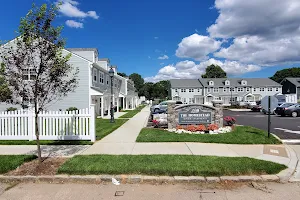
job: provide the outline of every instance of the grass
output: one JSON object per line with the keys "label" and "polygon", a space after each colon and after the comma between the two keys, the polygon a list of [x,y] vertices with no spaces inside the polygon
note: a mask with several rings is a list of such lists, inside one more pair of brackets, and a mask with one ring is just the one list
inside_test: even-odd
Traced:
{"label": "grass", "polygon": [[[91,145],[94,143],[90,141],[84,141],[79,140],[77,141],[59,140],[40,140],[41,145]],[[17,140],[16,140],[0,140],[0,145],[36,145],[36,141]]]}
{"label": "grass", "polygon": [[129,119],[115,119],[115,123],[110,123],[110,119],[96,119],[96,140],[99,140],[103,138],[118,128],[125,123]]}
{"label": "grass", "polygon": [[180,176],[211,176],[234,175],[274,174],[276,174],[287,167],[286,166],[272,162],[243,157],[227,157],[205,156],[181,155],[93,155],[85,156],[79,155],[70,159],[59,168],[58,173],[63,174],[83,175],[94,174],[134,174],[157,175]]}
{"label": "grass", "polygon": [[271,135],[269,139],[267,136],[267,132],[263,130],[248,126],[237,126],[232,132],[214,135],[205,134],[201,135],[197,134],[182,134],[172,133],[161,129],[147,128],[142,129],[139,135],[136,140],[138,142],[191,142],[214,143],[237,144],[281,144],[281,142],[273,136]]}
{"label": "grass", "polygon": [[124,110],[124,112],[128,112],[127,113],[119,117],[120,118],[131,118],[141,111],[145,106],[146,105],[140,105],[140,106],[133,110]]}
{"label": "grass", "polygon": [[35,155],[0,155],[0,174],[2,174],[7,173],[7,172],[15,169],[19,166],[23,164],[24,162],[28,162],[37,158]]}

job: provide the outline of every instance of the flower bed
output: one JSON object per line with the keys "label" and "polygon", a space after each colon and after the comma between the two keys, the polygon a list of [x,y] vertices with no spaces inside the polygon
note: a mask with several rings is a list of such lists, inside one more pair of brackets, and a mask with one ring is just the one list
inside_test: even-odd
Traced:
{"label": "flower bed", "polygon": [[[207,130],[197,130],[197,126],[191,126],[193,125],[188,126],[187,130],[185,129],[164,129],[170,132],[173,132],[179,134],[185,134],[183,133],[190,134],[216,134],[227,133],[232,131],[232,128],[230,126],[226,126],[224,127],[218,128],[213,124],[210,124],[215,126],[211,126],[211,129],[209,124]],[[200,124],[199,126],[201,126]]]}

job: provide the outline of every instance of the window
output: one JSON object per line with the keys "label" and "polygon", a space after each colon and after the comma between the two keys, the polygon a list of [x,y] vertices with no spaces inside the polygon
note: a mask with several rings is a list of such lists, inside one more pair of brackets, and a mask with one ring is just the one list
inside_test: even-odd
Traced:
{"label": "window", "polygon": [[271,92],[273,91],[273,88],[272,87],[268,87],[268,91]]}
{"label": "window", "polygon": [[96,82],[97,82],[97,69],[93,69],[93,81]]}
{"label": "window", "polygon": [[207,88],[207,92],[210,93],[211,92],[211,88]]}
{"label": "window", "polygon": [[230,88],[230,92],[234,92],[235,90],[235,88]]}
{"label": "window", "polygon": [[265,91],[265,88],[260,88],[260,91],[263,92]]}
{"label": "window", "polygon": [[22,69],[23,76],[22,74],[23,81],[24,80],[35,80],[37,76],[37,74],[35,70],[36,69]]}
{"label": "window", "polygon": [[200,87],[199,89],[198,87],[198,93],[202,92],[201,91]]}
{"label": "window", "polygon": [[106,82],[108,86],[109,84],[109,82],[110,78],[108,74],[106,77]]}
{"label": "window", "polygon": [[189,103],[194,103],[194,98],[189,98]]}
{"label": "window", "polygon": [[250,92],[250,88],[248,86],[246,89],[246,92]]}
{"label": "window", "polygon": [[241,83],[243,85],[247,85],[247,81],[246,80],[242,80]]}
{"label": "window", "polygon": [[214,88],[213,91],[214,93],[218,93],[219,92],[219,88]]}
{"label": "window", "polygon": [[276,92],[280,91],[279,90],[278,86],[276,89]]}
{"label": "window", "polygon": [[194,92],[194,89],[189,89],[190,94],[192,92]]}
{"label": "window", "polygon": [[230,81],[228,80],[226,80],[225,83],[225,85],[230,85]]}
{"label": "window", "polygon": [[237,90],[239,92],[244,92],[244,88],[238,87]]}
{"label": "window", "polygon": [[99,71],[99,79],[100,83],[104,84],[104,73]]}
{"label": "window", "polygon": [[26,69],[22,69],[23,76],[22,74],[23,81],[24,80],[29,80],[29,72],[28,71],[30,70]]}
{"label": "window", "polygon": [[212,85],[210,86],[214,85],[214,82],[213,81],[209,81],[209,85]]}
{"label": "window", "polygon": [[186,98],[183,98],[183,103],[186,103]]}
{"label": "window", "polygon": [[178,91],[178,89],[175,89],[176,94]]}
{"label": "window", "polygon": [[227,88],[224,87],[223,90],[223,92],[227,92]]}
{"label": "window", "polygon": [[186,92],[186,89],[181,89],[181,92],[184,93]]}

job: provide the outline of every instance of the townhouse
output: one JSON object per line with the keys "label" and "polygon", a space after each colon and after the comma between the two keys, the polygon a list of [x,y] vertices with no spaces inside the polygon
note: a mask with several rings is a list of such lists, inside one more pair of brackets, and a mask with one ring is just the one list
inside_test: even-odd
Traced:
{"label": "townhouse", "polygon": [[[135,91],[134,83],[129,79],[117,75],[117,66],[112,66],[109,59],[105,58],[100,59],[97,48],[71,48],[62,50],[64,55],[71,54],[71,59],[67,62],[74,67],[79,69],[78,80],[78,86],[75,91],[70,93],[65,97],[54,102],[46,107],[46,110],[50,110],[54,111],[65,110],[72,106],[81,109],[88,108],[91,104],[95,104],[96,115],[103,117],[109,114],[111,103],[111,97],[113,97],[113,105],[117,107],[117,112],[119,112],[120,108],[125,109],[133,109],[137,107],[139,102],[138,99],[138,95]],[[0,111],[6,110],[6,108],[11,107],[21,108],[20,104],[15,105],[8,102],[0,102]],[[29,67],[24,72],[24,76],[29,81],[34,78],[34,70]],[[114,71],[113,82],[113,95],[111,95],[111,78],[108,72],[111,67]],[[26,104],[30,103],[25,101],[20,97],[20,101]],[[12,39],[11,43],[14,43]]]}
{"label": "townhouse", "polygon": [[300,77],[294,78],[287,77],[289,78],[285,78],[281,83],[283,87],[282,88],[282,93],[285,94],[286,98],[289,98],[290,100],[290,102],[294,102],[295,103],[300,102]]}
{"label": "townhouse", "polygon": [[191,103],[210,104],[214,100],[223,100],[224,105],[229,105],[233,102],[252,101],[257,101],[261,100],[264,96],[271,96],[282,93],[282,87],[283,86],[268,78],[205,78],[199,79],[174,79],[170,80],[171,86],[171,95],[173,100],[181,100],[185,104]]}

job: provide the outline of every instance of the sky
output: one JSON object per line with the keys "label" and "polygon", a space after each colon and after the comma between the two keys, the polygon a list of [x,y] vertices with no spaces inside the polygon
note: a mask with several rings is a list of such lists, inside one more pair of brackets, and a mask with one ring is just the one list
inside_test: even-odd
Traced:
{"label": "sky", "polygon": [[[139,73],[147,81],[156,82],[162,80],[200,78],[208,65],[216,64],[226,71],[229,77],[270,77],[278,70],[299,66],[300,58],[300,0],[254,0],[248,1],[236,0],[147,0],[62,0],[62,4],[55,25],[64,25],[62,36],[67,39],[67,48],[98,48],[100,58],[109,58],[112,65],[118,65],[118,71],[128,74]],[[17,36],[16,30],[19,26],[20,18],[26,15],[33,2],[39,5],[46,3],[57,3],[57,0],[12,0],[1,2],[0,23],[2,27],[0,33],[0,40],[11,40]]]}

